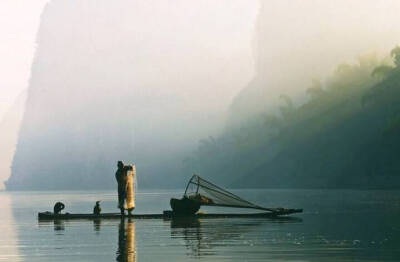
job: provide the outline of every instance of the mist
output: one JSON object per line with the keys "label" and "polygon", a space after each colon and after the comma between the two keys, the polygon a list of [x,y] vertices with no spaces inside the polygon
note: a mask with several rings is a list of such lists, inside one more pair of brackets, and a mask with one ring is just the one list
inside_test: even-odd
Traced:
{"label": "mist", "polygon": [[254,39],[254,47],[256,74],[250,83],[234,98],[224,133],[202,139],[196,151],[185,160],[186,170],[194,170],[207,178],[232,187],[271,188],[400,188],[400,180],[397,175],[399,167],[393,157],[398,154],[399,139],[394,134],[399,125],[398,90],[398,72],[397,59],[399,36],[395,12],[399,10],[399,5],[393,2],[379,1],[337,1],[333,3],[322,1],[275,1],[262,3],[258,15]]}
{"label": "mist", "polygon": [[304,103],[307,99],[304,95],[304,91],[312,85],[313,80],[324,81],[334,70],[339,64],[356,61],[359,56],[374,53],[378,55],[384,55],[400,42],[400,31],[399,22],[396,16],[400,9],[400,4],[396,1],[376,1],[372,0],[362,1],[323,1],[313,0],[307,1],[286,0],[282,1],[261,1],[253,38],[253,45],[256,75],[253,79],[235,98],[233,102],[230,123],[237,124],[255,114],[274,111],[279,108],[281,95],[288,95],[294,98],[296,104]]}
{"label": "mist", "polygon": [[[86,1],[74,2],[58,0],[47,4],[43,13],[37,39],[38,47],[35,54],[26,107],[12,166],[12,173],[8,185],[42,187],[69,187],[82,180],[83,187],[110,187],[114,182],[113,174],[117,160],[137,163],[138,172],[143,173],[138,182],[145,186],[159,187],[161,178],[165,184],[172,184],[180,174],[180,167],[184,156],[194,148],[201,137],[217,132],[224,125],[224,116],[232,98],[251,78],[254,74],[251,41],[258,3],[250,5],[242,1],[232,1],[223,5],[207,1],[198,2],[176,1],[168,4],[162,1],[120,1],[113,3],[106,1]],[[94,186],[89,181],[99,177]]]}
{"label": "mist", "polygon": [[[286,1],[126,1],[85,0],[81,1],[53,0],[46,5],[42,15],[23,119],[19,128],[17,144],[6,146],[9,153],[12,146],[16,147],[12,162],[11,175],[7,183],[8,189],[111,188],[115,183],[113,175],[117,159],[137,165],[139,185],[145,187],[181,187],[193,171],[223,182],[233,167],[230,157],[237,163],[237,155],[249,166],[250,148],[233,155],[229,147],[222,147],[223,162],[213,163],[191,159],[210,141],[225,140],[226,136],[266,114],[279,114],[282,106],[282,95],[288,96],[295,106],[301,106],[309,101],[306,91],[317,78],[324,84],[338,65],[345,62],[353,63],[364,54],[374,52],[383,58],[400,40],[400,22],[397,17],[400,7],[398,1]],[[238,169],[237,174],[230,179],[231,185],[254,171]],[[216,162],[222,159],[212,154],[208,155]]]}

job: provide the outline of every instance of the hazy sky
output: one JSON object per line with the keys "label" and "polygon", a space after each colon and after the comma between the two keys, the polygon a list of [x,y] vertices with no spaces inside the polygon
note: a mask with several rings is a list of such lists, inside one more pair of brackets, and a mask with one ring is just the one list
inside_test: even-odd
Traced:
{"label": "hazy sky", "polygon": [[[27,86],[30,73],[30,67],[36,46],[35,42],[35,38],[39,23],[40,14],[45,4],[49,0],[0,0],[0,70],[1,74],[0,83],[0,121],[7,110],[14,102],[17,97]],[[357,0],[349,2],[349,12],[355,12],[354,8],[358,6],[360,7],[357,12],[362,16],[370,16],[376,12],[383,12],[387,14],[385,21],[389,22],[396,18],[399,5],[399,2],[390,0],[384,1],[372,1]],[[326,7],[333,11],[337,9],[336,2],[326,1]],[[302,6],[306,9],[310,9],[310,5],[316,4],[312,1],[304,1],[303,5],[298,7],[300,10]],[[272,7],[267,1],[260,1]],[[274,18],[279,17],[279,14],[274,13]],[[371,5],[376,7],[375,10],[371,10]],[[380,23],[376,24],[379,30]],[[371,28],[373,32],[376,28]],[[383,41],[383,45],[388,41]],[[354,23],[358,23],[355,19]],[[377,47],[373,46],[371,49]],[[341,29],[346,30],[346,28]]]}
{"label": "hazy sky", "polygon": [[[178,7],[175,11],[176,23],[162,23],[162,28],[168,29],[169,25],[175,25],[181,31],[166,30],[157,32],[162,17],[167,17],[164,13],[170,11],[174,1],[166,1],[156,5],[149,0],[137,1],[138,8],[143,7],[134,18],[140,26],[132,27],[138,39],[138,50],[144,50],[143,45],[151,50],[161,50],[166,55],[164,64],[160,63],[158,53],[152,52],[150,57],[145,51],[136,55],[147,63],[148,68],[172,75],[170,70],[180,66],[186,70],[176,70],[175,79],[193,78],[194,73],[199,73],[198,79],[207,79],[201,72],[201,68],[194,67],[192,47],[202,42],[205,52],[196,55],[204,59],[204,67],[215,73],[210,79],[216,82],[222,91],[218,93],[210,84],[206,91],[199,89],[200,95],[210,93],[210,98],[204,106],[208,107],[211,103],[225,107],[241,88],[245,88],[247,83],[239,83],[235,80],[236,87],[228,82],[243,74],[245,70],[229,71],[231,65],[236,66],[242,64],[248,75],[254,70],[251,63],[244,63],[231,54],[243,54],[242,44],[246,42],[245,56],[247,62],[251,47],[247,42],[254,42],[254,52],[257,63],[263,70],[258,74],[269,79],[268,86],[262,82],[262,88],[270,93],[282,94],[282,87],[269,78],[288,79],[297,83],[300,74],[305,79],[327,75],[341,60],[350,60],[367,51],[389,51],[400,39],[400,23],[398,17],[400,6],[400,1],[390,0],[354,0],[350,1],[308,0],[301,1],[281,0],[277,1],[261,0],[264,11],[260,11],[261,17],[256,23],[257,0],[243,0],[235,12],[227,12],[227,6],[221,1],[212,2],[212,8],[205,8],[207,15],[195,16],[199,13],[194,3],[201,5],[208,1],[194,0],[185,2],[186,8],[183,15]],[[50,0],[0,0],[0,121],[22,91],[27,88],[30,75],[30,69],[36,46],[36,36],[43,7]],[[124,44],[112,34],[115,30],[107,27],[112,9],[104,9],[104,16],[98,16],[98,21],[92,21],[89,14],[87,24],[92,30],[90,37],[106,35],[105,39],[93,39],[106,46],[109,42],[119,48]],[[187,92],[189,98],[196,97],[196,101],[202,101],[183,80],[179,94]],[[219,63],[218,56],[226,59],[226,65],[220,68],[226,71],[225,77],[221,77],[221,72],[213,68]],[[136,77],[153,79],[154,71],[149,70],[147,75],[140,71]],[[89,3],[95,6],[99,3],[95,1],[85,1],[88,5],[87,14],[91,11]],[[73,7],[80,0],[65,0]],[[208,64],[207,54],[217,58]],[[119,10],[116,4],[118,16],[122,12],[130,12],[130,10]],[[68,12],[62,9],[59,21]],[[119,67],[115,67],[116,76],[123,70]],[[191,11],[195,19],[187,21]],[[93,48],[92,53],[105,51]],[[171,67],[170,60],[178,64]],[[180,47],[177,42],[187,43]],[[292,85],[295,90],[301,85]],[[116,77],[120,82],[125,79]],[[236,21],[229,26],[230,21]],[[260,37],[264,41],[257,41]]]}
{"label": "hazy sky", "polygon": [[30,69],[35,47],[35,38],[39,23],[40,15],[44,5],[49,0],[0,0],[0,70],[1,74],[0,81],[0,121],[7,110],[14,102],[17,97],[28,85],[28,81],[30,73]]}

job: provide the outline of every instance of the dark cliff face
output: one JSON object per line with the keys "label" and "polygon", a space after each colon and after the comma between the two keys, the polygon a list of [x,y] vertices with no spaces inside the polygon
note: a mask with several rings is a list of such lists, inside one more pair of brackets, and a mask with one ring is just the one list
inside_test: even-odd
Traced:
{"label": "dark cliff face", "polygon": [[[227,42],[234,42],[240,35],[236,32],[225,30],[238,21],[231,21],[241,2],[232,1],[221,15],[209,8],[213,1],[199,3],[176,1],[172,4],[161,1],[126,1],[85,0],[81,1],[54,0],[47,5],[42,15],[25,112],[12,165],[12,174],[6,184],[8,189],[109,188],[115,184],[114,174],[117,159],[129,163],[136,163],[141,186],[181,186],[176,182],[184,183],[180,168],[185,153],[193,148],[200,137],[217,131],[222,122],[223,112],[234,92],[249,78],[250,72],[232,76],[232,72],[240,71],[247,64],[251,64],[250,50],[243,52],[248,44],[245,40],[237,40],[234,47],[223,49]],[[223,51],[219,53],[209,51],[216,48]],[[237,66],[229,60],[241,61]],[[207,19],[218,22],[208,24]],[[245,32],[246,28],[241,28],[238,33]]]}
{"label": "dark cliff face", "polygon": [[[246,187],[253,188],[265,187],[272,188],[348,188],[371,189],[400,189],[400,163],[398,159],[400,151],[400,48],[392,49],[398,53],[394,57],[395,66],[381,65],[375,58],[361,59],[358,64],[342,66],[330,77],[329,83],[323,88],[314,87],[309,94],[313,94],[309,101],[302,106],[296,107],[289,103],[285,107],[281,107],[281,116],[265,115],[263,119],[257,119],[238,129],[233,129],[219,137],[204,140],[198,151],[193,157],[191,165],[197,166],[200,172],[218,183],[240,188]],[[386,72],[380,76],[375,75],[383,68],[387,68]]]}
{"label": "dark cliff face", "polygon": [[278,148],[273,156],[267,156],[266,149],[253,152],[253,154],[265,155],[265,158],[250,169],[246,178],[241,178],[236,182],[236,186],[261,187],[275,187],[332,188],[390,189],[398,189],[400,185],[400,164],[397,158],[400,153],[400,71],[398,67],[391,75],[364,92],[359,92],[343,101],[325,112],[312,118],[299,121],[282,132],[277,140],[268,146]]}

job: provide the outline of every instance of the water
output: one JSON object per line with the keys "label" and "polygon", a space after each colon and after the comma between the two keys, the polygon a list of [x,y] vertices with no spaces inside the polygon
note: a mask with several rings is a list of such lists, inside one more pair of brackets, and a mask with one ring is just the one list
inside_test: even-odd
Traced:
{"label": "water", "polygon": [[[147,220],[104,220],[94,221],[88,220],[49,222],[38,222],[36,212],[50,210],[57,200],[66,203],[66,212],[91,213],[95,200],[101,200],[102,212],[116,212],[117,197],[114,191],[17,192],[0,192],[0,261],[193,261],[400,261],[400,191],[313,190],[240,190],[235,192],[245,198],[267,206],[282,206],[298,208],[304,208],[304,213],[292,215],[292,219],[245,219],[241,218],[174,221],[157,219]],[[137,206],[136,213],[158,213],[169,208],[169,198],[181,196],[181,191],[155,191],[140,191],[137,195]],[[204,212],[213,212],[212,208]]]}

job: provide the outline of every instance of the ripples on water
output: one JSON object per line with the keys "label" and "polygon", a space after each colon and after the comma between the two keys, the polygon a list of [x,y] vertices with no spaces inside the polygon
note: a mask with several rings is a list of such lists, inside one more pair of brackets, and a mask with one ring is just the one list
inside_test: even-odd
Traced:
{"label": "ripples on water", "polygon": [[[240,190],[235,192],[250,200],[266,206],[282,206],[306,209],[305,213],[293,215],[289,218],[274,219],[252,218],[169,220],[154,219],[148,220],[82,220],[37,222],[37,212],[51,210],[55,201],[63,201],[66,205],[66,211],[73,213],[90,213],[96,200],[101,200],[103,212],[117,212],[116,205],[117,195],[112,191],[100,191],[82,192],[78,191],[48,192],[0,192],[0,261],[196,261],[200,260],[205,261],[400,261],[400,191],[304,190]],[[167,209],[170,197],[177,197],[182,193],[178,191],[147,191],[138,193],[136,213],[159,213]],[[209,208],[204,212],[215,212],[216,209]]]}

